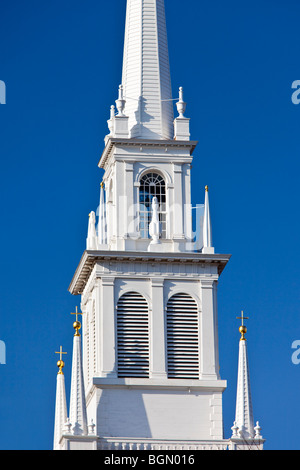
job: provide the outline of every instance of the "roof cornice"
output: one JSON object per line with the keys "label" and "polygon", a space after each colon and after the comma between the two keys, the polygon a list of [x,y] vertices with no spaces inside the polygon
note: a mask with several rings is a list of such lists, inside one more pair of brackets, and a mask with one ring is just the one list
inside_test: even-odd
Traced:
{"label": "roof cornice", "polygon": [[213,264],[218,266],[218,274],[220,275],[231,257],[229,254],[213,254],[191,253],[163,253],[148,252],[112,251],[85,251],[83,254],[69,287],[69,292],[73,295],[80,295],[82,294],[94,267],[98,261],[120,261],[151,262],[166,263],[164,262],[173,263],[175,262],[186,263]]}
{"label": "roof cornice", "polygon": [[109,137],[107,141],[99,162],[98,165],[100,168],[104,168],[106,163],[111,155],[114,147],[133,147],[158,148],[176,148],[189,149],[191,155],[192,155],[198,143],[197,141],[190,141],[168,140],[157,140],[135,139],[131,138],[125,139]]}

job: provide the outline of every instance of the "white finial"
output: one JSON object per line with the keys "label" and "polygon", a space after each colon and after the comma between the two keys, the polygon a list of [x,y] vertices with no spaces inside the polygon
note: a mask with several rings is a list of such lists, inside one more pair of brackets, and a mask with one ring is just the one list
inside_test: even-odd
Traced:
{"label": "white finial", "polygon": [[110,119],[113,119],[115,116],[115,107],[113,104],[110,109]]}
{"label": "white finial", "polygon": [[71,434],[71,431],[72,425],[69,418],[67,418],[67,420],[64,426],[64,434]]}
{"label": "white finial", "polygon": [[246,436],[245,430],[245,426],[243,425],[241,425],[238,429],[238,437],[241,439],[245,438],[249,435]]}
{"label": "white finial", "polygon": [[153,197],[152,202],[152,220],[149,226],[149,233],[152,239],[151,245],[156,244],[154,245],[160,244],[160,240],[159,240],[161,232],[161,224],[159,221],[159,216],[158,212],[159,206],[157,197]]}
{"label": "white finial", "polygon": [[203,248],[202,252],[206,254],[214,254],[214,249],[212,243],[212,236],[211,221],[210,212],[209,201],[208,190],[208,186],[206,186],[205,189],[205,204],[204,211],[203,232]]}
{"label": "white finial", "polygon": [[123,91],[123,86],[122,83],[119,87],[119,96],[117,101],[116,99],[116,104],[118,111],[118,115],[120,116],[124,116],[124,110],[126,101],[124,100]]}
{"label": "white finial", "polygon": [[109,130],[110,130],[110,134],[108,135],[112,135],[113,134],[114,126],[115,109],[115,107],[113,104],[110,109],[110,119],[107,121]]}
{"label": "white finial", "polygon": [[96,220],[95,212],[93,210],[89,215],[88,235],[87,237],[86,248],[88,250],[96,250],[97,248],[97,237],[95,224]]}
{"label": "white finial", "polygon": [[255,439],[262,439],[261,430],[261,428],[258,421],[257,420],[256,425],[254,429],[255,433]]}
{"label": "white finial", "polygon": [[100,198],[99,211],[98,232],[98,245],[105,245],[106,243],[106,209],[105,204],[104,189],[104,185],[103,181],[100,185]]}
{"label": "white finial", "polygon": [[179,115],[179,118],[184,118],[184,114],[186,109],[186,104],[183,99],[183,89],[181,86],[179,89],[179,100],[176,104]]}
{"label": "white finial", "polygon": [[95,429],[96,425],[94,424],[93,420],[91,420],[91,424],[88,425],[88,434],[91,435],[95,435]]}
{"label": "white finial", "polygon": [[236,421],[234,421],[234,423],[231,429],[232,431],[232,438],[238,438],[238,431],[239,429],[236,423]]}

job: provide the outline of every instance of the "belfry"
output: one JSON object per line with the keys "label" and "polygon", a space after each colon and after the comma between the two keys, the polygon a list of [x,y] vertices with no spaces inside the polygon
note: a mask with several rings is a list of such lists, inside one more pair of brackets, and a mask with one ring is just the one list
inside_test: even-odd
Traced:
{"label": "belfry", "polygon": [[224,438],[222,395],[228,384],[219,375],[217,285],[231,255],[217,254],[213,245],[208,186],[199,197],[205,197],[205,203],[193,209],[191,198],[191,166],[197,142],[191,139],[183,87],[176,98],[172,94],[164,0],[127,0],[122,82],[117,91],[115,105],[111,106],[103,152],[98,165],[105,172],[100,187],[99,210],[90,211],[86,247],[69,288],[71,295],[81,296],[82,323],[76,318],[73,351],[70,414],[66,417],[64,382],[61,364],[58,379],[54,449],[106,450],[233,449],[264,448],[259,425],[254,429],[246,343],[245,337],[240,341],[239,378],[236,415],[231,438]]}

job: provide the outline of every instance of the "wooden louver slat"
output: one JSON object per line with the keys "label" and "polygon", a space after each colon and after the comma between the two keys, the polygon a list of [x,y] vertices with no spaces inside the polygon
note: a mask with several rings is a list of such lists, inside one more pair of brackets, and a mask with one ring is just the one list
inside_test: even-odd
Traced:
{"label": "wooden louver slat", "polygon": [[147,302],[143,296],[134,292],[124,294],[119,300],[117,307],[117,350],[118,372],[118,377],[149,377],[149,321],[148,306]]}
{"label": "wooden louver slat", "polygon": [[190,296],[186,294],[177,294],[169,299],[167,306],[167,351],[168,373],[168,378],[189,379],[199,379],[199,329],[198,308],[194,299]]}

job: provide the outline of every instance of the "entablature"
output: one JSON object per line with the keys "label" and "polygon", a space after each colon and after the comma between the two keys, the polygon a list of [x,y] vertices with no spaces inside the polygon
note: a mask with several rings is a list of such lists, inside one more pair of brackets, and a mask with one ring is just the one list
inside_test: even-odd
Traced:
{"label": "entablature", "polygon": [[[175,150],[179,150],[178,154],[177,156],[172,154],[172,158],[183,158],[182,151],[186,150],[191,157],[198,143],[197,141],[162,140],[150,140],[115,138],[108,138],[107,142],[99,162],[98,167],[105,169],[116,148],[125,150],[126,148],[130,148],[134,153],[138,152],[139,161],[150,159],[150,155],[147,155],[142,151],[150,149],[154,151],[151,155],[151,159],[155,158],[154,152],[158,150],[162,153],[168,154],[168,149]],[[123,151],[122,159],[126,158],[126,151]],[[161,154],[156,157],[161,160]],[[132,159],[132,155],[127,157]]]}
{"label": "entablature", "polygon": [[[127,264],[135,263],[134,269],[127,266],[126,270],[123,269],[122,273],[126,273],[137,276],[139,272],[141,276],[149,275],[154,275],[161,272],[165,275],[169,275],[181,277],[194,276],[199,278],[203,266],[203,275],[206,274],[206,279],[212,280],[214,274],[220,276],[231,256],[232,255],[214,254],[190,253],[169,253],[114,251],[91,251],[85,250],[69,287],[69,292],[73,295],[81,295],[84,291],[93,270],[96,264],[111,263],[110,268],[104,268],[103,275],[105,275],[109,272],[114,272],[116,275],[121,273],[121,268],[117,268],[126,262]],[[190,269],[188,274],[183,268],[186,263],[191,267],[197,265],[200,269]],[[182,269],[175,270],[170,268],[171,264],[182,267]],[[217,269],[206,272],[209,265]],[[138,263],[145,266],[140,269],[136,269]],[[148,268],[153,264],[153,269]],[[165,267],[161,270],[162,265]]]}

